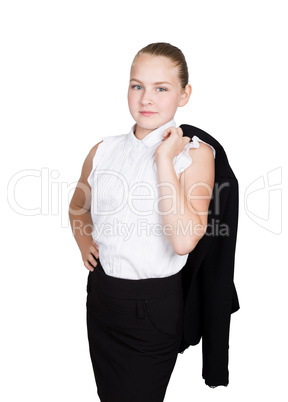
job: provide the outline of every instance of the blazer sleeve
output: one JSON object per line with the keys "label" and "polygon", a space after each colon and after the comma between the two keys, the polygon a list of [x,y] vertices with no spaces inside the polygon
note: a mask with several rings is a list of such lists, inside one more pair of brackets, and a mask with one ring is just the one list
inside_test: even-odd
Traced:
{"label": "blazer sleeve", "polygon": [[206,256],[199,271],[202,297],[201,303],[202,307],[202,348],[203,360],[202,375],[207,385],[214,387],[221,385],[227,386],[229,382],[228,360],[229,348],[229,334],[231,313],[238,310],[239,306],[238,299],[233,281],[234,269],[234,264],[238,219],[238,183],[235,177],[221,179],[218,183],[223,187],[218,195],[219,201],[214,202],[215,208],[218,204],[219,212],[214,210],[210,222],[211,226],[206,230],[210,230],[213,237],[209,251]]}

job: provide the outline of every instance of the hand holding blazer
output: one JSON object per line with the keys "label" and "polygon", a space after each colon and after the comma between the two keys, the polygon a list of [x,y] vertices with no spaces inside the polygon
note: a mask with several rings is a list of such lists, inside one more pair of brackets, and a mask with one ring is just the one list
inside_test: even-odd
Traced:
{"label": "hand holding blazer", "polygon": [[231,314],[235,312],[240,308],[237,294],[233,279],[234,275],[234,262],[237,234],[239,201],[238,182],[229,164],[225,151],[219,142],[205,131],[190,125],[184,124],[180,126],[183,131],[183,135],[191,138],[195,135],[215,148],[216,152],[215,165],[215,181],[208,212],[208,224],[206,233],[200,240],[195,248],[189,255],[186,263],[182,270],[182,280],[184,295],[184,324],[182,340],[178,353],[183,353],[189,346],[198,344],[202,337],[202,375],[207,385],[214,387],[221,385],[227,386],[229,382],[228,359],[230,322]]}

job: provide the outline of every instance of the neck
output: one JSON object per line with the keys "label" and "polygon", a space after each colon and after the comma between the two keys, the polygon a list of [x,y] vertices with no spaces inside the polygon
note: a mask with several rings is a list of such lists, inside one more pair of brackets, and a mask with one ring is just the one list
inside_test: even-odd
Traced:
{"label": "neck", "polygon": [[137,139],[141,140],[146,137],[146,136],[157,128],[158,127],[151,129],[146,129],[138,126],[137,122],[136,125],[134,129],[134,134]]}

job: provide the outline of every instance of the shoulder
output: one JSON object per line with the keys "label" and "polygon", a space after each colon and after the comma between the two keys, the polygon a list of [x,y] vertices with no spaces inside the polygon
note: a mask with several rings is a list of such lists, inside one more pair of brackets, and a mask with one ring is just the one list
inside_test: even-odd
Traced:
{"label": "shoulder", "polygon": [[100,141],[91,148],[87,156],[87,158],[92,159],[92,161],[94,157],[99,145],[104,141],[102,140]]}
{"label": "shoulder", "polygon": [[203,142],[199,142],[199,146],[196,148],[190,148],[188,152],[192,160],[192,162],[181,174],[179,179],[181,184],[183,185],[186,191],[185,192],[189,189],[191,185],[195,185],[195,183],[204,183],[204,188],[206,184],[211,190],[214,186],[215,174],[215,163],[213,151],[210,146]]}
{"label": "shoulder", "polygon": [[110,149],[113,153],[117,147],[119,147],[121,141],[125,140],[125,135],[112,135],[114,136],[109,136],[101,137],[101,141],[100,141],[91,148],[83,163],[82,171],[80,179],[83,183],[88,184],[87,180],[93,168],[93,161],[95,157],[99,157],[97,153],[99,145],[103,143],[103,145],[101,145],[101,155],[102,155],[104,151],[105,153]]}
{"label": "shoulder", "polygon": [[199,144],[197,148],[190,148],[189,150],[189,154],[193,161],[194,160],[200,160],[204,158],[207,161],[211,160],[214,161],[214,154],[212,148],[207,144],[203,142],[198,142],[198,144]]}

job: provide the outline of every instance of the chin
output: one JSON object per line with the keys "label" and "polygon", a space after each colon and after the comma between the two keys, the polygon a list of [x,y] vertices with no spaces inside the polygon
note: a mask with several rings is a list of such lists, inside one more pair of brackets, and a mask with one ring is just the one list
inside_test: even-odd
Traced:
{"label": "chin", "polygon": [[140,115],[136,118],[133,119],[141,126],[147,126],[147,128],[158,127],[165,123],[166,121],[165,119],[161,118],[158,116],[152,116],[148,117]]}

